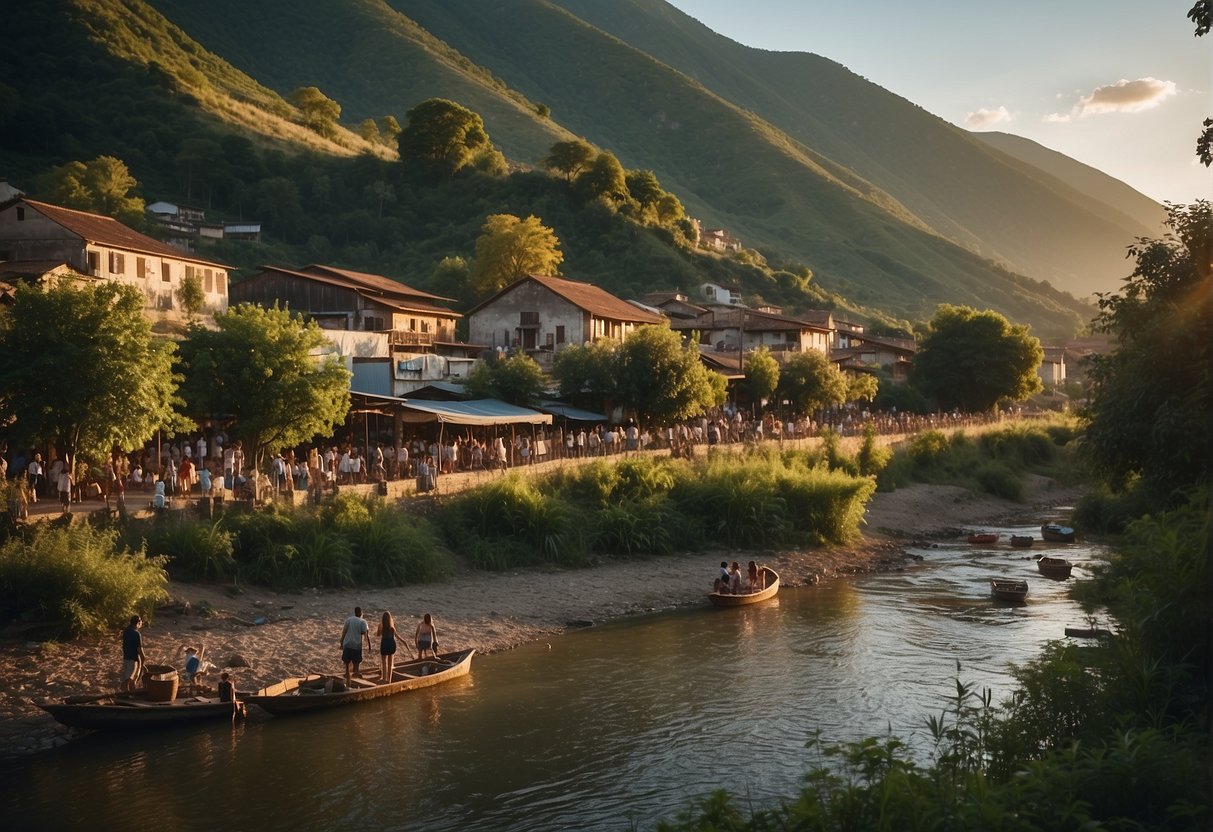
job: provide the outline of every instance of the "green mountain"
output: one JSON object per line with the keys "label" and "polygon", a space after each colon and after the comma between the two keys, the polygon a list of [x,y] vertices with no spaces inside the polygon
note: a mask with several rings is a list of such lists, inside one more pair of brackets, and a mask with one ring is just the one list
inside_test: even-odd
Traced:
{"label": "green mountain", "polygon": [[[895,315],[922,319],[943,301],[995,307],[1009,316],[1051,329],[1072,326],[1087,310],[1070,300],[954,244],[870,182],[670,67],[548,2],[491,4],[402,2],[390,4],[404,17],[504,80],[509,89],[551,108],[552,120],[616,153],[628,168],[651,168],[696,216],[713,226],[723,226],[775,261],[808,263],[822,285],[863,304],[887,309]],[[328,19],[340,18],[341,25],[291,27],[290,19],[311,20],[309,4],[260,3],[256,15],[238,14],[235,0],[201,6],[179,0],[158,0],[156,6],[205,45],[254,76],[266,78],[282,60],[264,44],[272,27],[291,28],[290,48],[309,73],[294,72],[283,84],[315,83],[353,112],[371,112],[379,105],[383,75],[391,77],[394,92],[414,102],[433,95],[459,96],[428,78],[393,70],[403,53],[414,54],[415,47],[397,37],[395,49],[385,46],[381,3],[349,1],[323,4]],[[485,104],[463,101],[483,115],[495,143],[513,159],[537,163],[532,130],[493,118]],[[354,71],[369,61],[379,72]]]}
{"label": "green mountain", "polygon": [[[987,145],[820,57],[774,55],[734,45],[657,0],[606,3],[515,0],[486,4],[441,0],[267,0],[263,2],[156,0],[53,0],[17,7],[5,16],[11,40],[23,47],[0,52],[0,171],[12,179],[103,153],[122,157],[152,199],[196,199],[220,213],[265,219],[269,246],[222,248],[217,255],[239,267],[273,259],[295,262],[322,260],[387,273],[424,285],[436,262],[449,255],[470,256],[479,226],[489,212],[534,213],[553,226],[566,246],[565,274],[631,294],[709,280],[740,283],[747,293],[795,308],[835,304],[915,320],[928,317],[940,301],[993,308],[1046,334],[1069,333],[1091,310],[1037,277],[1062,282],[1072,250],[1108,246],[1123,270],[1123,245],[1107,238],[1152,233],[1133,212],[1104,202],[1092,188]],[[649,169],[708,227],[723,226],[766,257],[774,271],[741,259],[690,254],[657,231],[579,208],[561,183],[539,174],[465,178],[427,191],[402,179],[391,149],[344,129],[323,137],[304,129],[286,96],[296,87],[314,85],[341,105],[343,125],[403,113],[426,97],[450,97],[482,115],[494,143],[515,163],[535,166],[553,142],[582,135],[633,169]],[[964,206],[959,184],[930,182],[915,166],[944,165],[955,156],[1011,194]],[[1041,236],[1041,214],[1073,232],[1067,247]],[[1013,243],[1036,252],[1039,268],[1009,267]],[[897,129],[843,123],[869,111]],[[812,267],[812,286],[779,268]]]}

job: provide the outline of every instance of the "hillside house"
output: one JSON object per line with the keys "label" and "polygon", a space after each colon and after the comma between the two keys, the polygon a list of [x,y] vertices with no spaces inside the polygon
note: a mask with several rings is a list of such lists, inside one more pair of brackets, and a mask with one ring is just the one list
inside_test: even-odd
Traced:
{"label": "hillside house", "polygon": [[731,286],[727,287],[712,283],[703,283],[701,289],[703,296],[708,304],[721,304],[733,306],[743,306],[740,286]]}
{"label": "hillside house", "polygon": [[833,335],[832,315],[828,312],[810,312],[796,317],[733,306],[712,305],[703,314],[691,319],[671,320],[671,327],[685,335],[695,332],[699,333],[700,344],[714,351],[728,353],[748,352],[765,346],[778,358],[782,354],[815,350],[827,355]]}
{"label": "hillside house", "polygon": [[1044,356],[1038,369],[1037,373],[1046,387],[1057,387],[1066,381],[1065,347],[1044,347]]}
{"label": "hillside house", "polygon": [[622,341],[638,326],[663,323],[664,318],[614,296],[597,286],[556,277],[531,275],[517,281],[475,307],[468,312],[470,340],[496,348],[517,348],[530,354],[543,366],[549,369],[554,354],[570,344],[581,345],[602,339]]}
{"label": "hillside house", "polygon": [[690,301],[689,297],[678,289],[674,291],[663,291],[646,294],[641,300],[649,306],[657,309],[669,319],[688,320],[693,319],[708,311],[707,307]]}
{"label": "hillside house", "polygon": [[164,230],[173,245],[187,251],[192,251],[197,238],[220,240],[224,239],[255,242],[260,242],[261,223],[256,221],[207,222],[204,209],[162,201],[157,201],[147,206],[145,210]]}
{"label": "hillside house", "polygon": [[355,381],[365,380],[365,384],[354,389],[386,395],[401,396],[415,388],[436,381],[465,378],[481,347],[458,342],[455,330],[461,314],[438,304],[452,301],[383,276],[312,263],[300,269],[268,265],[248,279],[232,286],[232,302],[246,302],[264,306],[283,305],[316,321],[355,376]]}
{"label": "hillside house", "polygon": [[0,262],[6,262],[9,269],[19,268],[19,263],[34,261],[65,263],[80,274],[135,286],[145,296],[145,314],[154,319],[181,318],[184,314],[176,295],[185,279],[197,278],[204,293],[204,310],[210,312],[227,310],[229,266],[198,258],[136,231],[109,217],[21,198],[0,206]]}

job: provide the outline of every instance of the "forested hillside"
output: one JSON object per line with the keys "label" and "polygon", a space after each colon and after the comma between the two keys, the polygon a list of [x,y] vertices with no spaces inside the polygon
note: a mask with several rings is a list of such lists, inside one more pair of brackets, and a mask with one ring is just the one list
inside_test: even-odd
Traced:
{"label": "forested hillside", "polygon": [[[960,247],[883,188],[755,114],[752,101],[741,105],[551,3],[528,0],[482,5],[368,0],[196,4],[167,0],[61,0],[14,9],[5,20],[21,48],[0,55],[0,173],[35,193],[53,166],[106,154],[121,158],[140,184],[142,197],[199,203],[217,217],[257,218],[264,223],[266,243],[259,246],[224,244],[209,253],[236,266],[324,261],[381,272],[424,287],[444,257],[472,258],[475,238],[490,213],[534,214],[557,232],[565,251],[564,274],[631,295],[711,280],[739,283],[748,296],[799,309],[830,306],[872,318],[924,320],[941,301],[995,309],[1045,335],[1068,334],[1090,315],[1087,307],[1039,280],[1027,278]],[[664,187],[709,226],[724,226],[753,251],[736,258],[697,254],[632,211],[604,210],[546,173],[465,172],[450,182],[421,182],[403,175],[391,135],[375,127],[433,96],[454,99],[482,116],[493,143],[516,166],[536,166],[555,142],[583,136],[633,170],[652,169]],[[307,128],[292,94],[313,85],[340,111],[340,122],[321,132]],[[666,9],[643,2],[619,9]]]}

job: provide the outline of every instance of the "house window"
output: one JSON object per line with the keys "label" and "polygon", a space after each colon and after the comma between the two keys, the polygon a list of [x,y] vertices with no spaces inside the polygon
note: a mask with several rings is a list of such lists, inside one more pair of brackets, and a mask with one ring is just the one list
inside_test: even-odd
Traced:
{"label": "house window", "polygon": [[565,325],[556,325],[555,342],[558,344],[562,344],[566,342]]}
{"label": "house window", "polygon": [[25,220],[25,208],[19,205],[16,209],[16,215],[17,221],[21,222]]}
{"label": "house window", "polygon": [[206,271],[204,285],[204,291],[209,294],[213,292],[214,288],[213,276],[211,270]]}
{"label": "house window", "polygon": [[421,323],[421,333],[429,333],[429,322],[424,320]]}
{"label": "house window", "polygon": [[171,282],[171,272],[170,263],[167,261],[161,261],[161,276],[162,282]]}
{"label": "house window", "polygon": [[136,257],[136,276],[141,279],[145,279],[147,276],[147,263],[146,258],[140,257]]}
{"label": "house window", "polygon": [[554,333],[546,333],[546,343],[549,349],[553,346],[554,340]]}
{"label": "house window", "polygon": [[100,260],[99,253],[95,251],[87,251],[87,265],[89,274],[96,276],[98,276],[100,272]]}
{"label": "house window", "polygon": [[417,331],[417,318],[410,318],[409,325],[409,331],[413,332]]}
{"label": "house window", "polygon": [[539,316],[537,311],[522,311],[520,314],[520,326],[534,326],[539,324]]}
{"label": "house window", "polygon": [[364,327],[366,331],[379,331],[385,329],[385,319],[381,317],[368,316],[364,318]]}
{"label": "house window", "polygon": [[124,274],[124,255],[116,252],[109,252],[109,273],[116,275],[120,275]]}
{"label": "house window", "polygon": [[227,284],[226,275],[219,271],[216,275],[216,283],[217,293],[222,296],[227,294]]}

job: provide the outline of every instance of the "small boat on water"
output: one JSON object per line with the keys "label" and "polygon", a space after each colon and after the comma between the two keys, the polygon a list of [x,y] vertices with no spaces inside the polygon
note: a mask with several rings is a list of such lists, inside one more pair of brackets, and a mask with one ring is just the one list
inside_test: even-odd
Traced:
{"label": "small boat on water", "polygon": [[967,542],[971,544],[992,544],[998,542],[999,535],[995,533],[972,533],[967,536]]}
{"label": "small boat on water", "polygon": [[1070,577],[1073,566],[1071,562],[1063,558],[1046,556],[1041,556],[1037,562],[1039,572],[1046,577],[1062,580],[1066,579]]}
{"label": "small boat on water", "polygon": [[1028,592],[1028,585],[1026,581],[1005,579],[991,579],[991,594],[994,599],[1012,603],[1025,603]]}
{"label": "small boat on water", "polygon": [[1033,545],[1034,539],[1031,535],[1012,535],[1010,538],[1010,546],[1017,548],[1029,548]]}
{"label": "small boat on water", "polygon": [[717,592],[709,593],[708,597],[714,605],[722,607],[738,606],[751,604],[766,600],[776,595],[779,589],[780,577],[773,569],[763,566],[759,572],[763,578],[762,589],[753,592],[738,594],[721,593]]}
{"label": "small boat on water", "polygon": [[438,654],[437,659],[428,658],[409,661],[395,666],[391,681],[382,681],[354,678],[347,689],[343,676],[319,674],[288,678],[246,697],[246,703],[254,704],[275,715],[285,715],[372,700],[443,683],[469,674],[474,648],[460,651]]}
{"label": "small boat on water", "polygon": [[1074,542],[1075,538],[1075,532],[1073,528],[1054,523],[1042,525],[1041,530],[1041,535],[1043,540],[1053,542]]}
{"label": "small boat on water", "polygon": [[221,718],[231,719],[235,713],[241,713],[243,709],[239,700],[222,702],[217,697],[181,695],[167,702],[149,698],[146,692],[139,691],[131,694],[99,694],[68,697],[60,701],[44,700],[36,704],[63,725],[88,729],[156,729]]}

